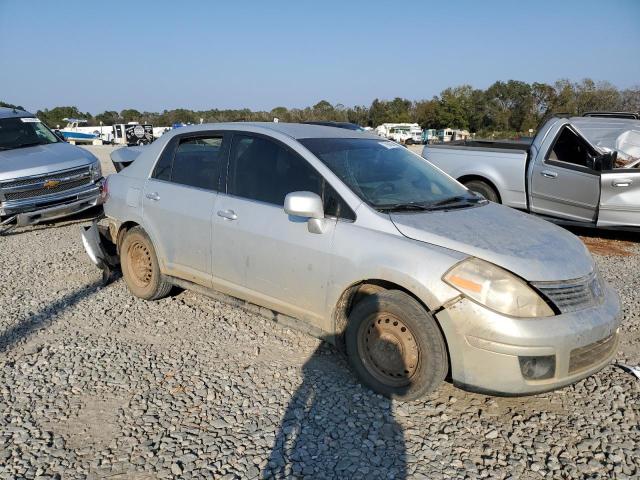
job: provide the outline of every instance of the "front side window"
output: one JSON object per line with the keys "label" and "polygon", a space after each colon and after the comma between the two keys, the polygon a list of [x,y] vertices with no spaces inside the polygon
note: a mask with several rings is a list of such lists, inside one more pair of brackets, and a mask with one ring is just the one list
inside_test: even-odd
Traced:
{"label": "front side window", "polygon": [[415,207],[434,208],[455,203],[461,206],[460,202],[471,203],[478,203],[479,199],[458,183],[441,172],[425,160],[396,143],[377,139],[319,138],[312,138],[299,140],[306,147],[326,165],[357,195],[368,204],[376,209],[385,210],[409,205]]}
{"label": "front side window", "polygon": [[569,128],[564,127],[556,141],[549,155],[549,160],[562,162],[588,168],[590,164],[590,160],[597,155],[580,137]]}
{"label": "front side window", "polygon": [[15,117],[0,119],[0,150],[9,150],[59,142],[59,140],[41,121],[34,117]]}
{"label": "front side window", "polygon": [[230,158],[230,171],[228,193],[241,197],[281,206],[283,206],[286,195],[296,191],[309,191],[320,195],[323,199],[326,215],[350,219],[356,218],[353,213],[337,193],[307,161],[286,147],[263,137],[239,135],[234,138]]}

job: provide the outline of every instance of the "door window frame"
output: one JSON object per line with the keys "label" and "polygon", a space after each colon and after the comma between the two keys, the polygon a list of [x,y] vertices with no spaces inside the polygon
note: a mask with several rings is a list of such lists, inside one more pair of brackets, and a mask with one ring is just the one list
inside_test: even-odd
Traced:
{"label": "door window frame", "polygon": [[597,176],[600,176],[601,172],[591,169],[588,167],[560,160],[549,159],[558,141],[565,129],[569,129],[578,139],[581,142],[594,154],[598,154],[588,142],[569,124],[564,124],[557,133],[545,155],[544,160],[544,164],[556,167]]}
{"label": "door window frame", "polygon": [[[166,183],[187,188],[192,188],[209,192],[226,193],[226,182],[227,170],[229,162],[229,155],[231,140],[233,136],[233,132],[222,130],[203,130],[205,131],[189,132],[183,133],[176,135],[169,140],[158,156],[147,179]],[[209,138],[212,137],[222,137],[222,141],[220,149],[220,172],[216,184],[209,188],[204,188],[176,182],[172,181],[175,157],[178,147],[183,140],[197,138]],[[170,171],[169,180],[160,179],[155,177],[158,165],[165,155],[170,155]]]}
{"label": "door window frame", "polygon": [[227,167],[220,176],[224,179],[224,193],[229,196],[278,208],[283,208],[283,205],[277,204],[233,194],[229,192],[229,184],[231,176],[231,166],[232,158],[231,153],[237,137],[255,137],[264,139],[270,141],[283,148],[296,157],[301,161],[305,162],[325,183],[329,185],[343,205],[349,209],[350,217],[336,216],[325,214],[325,218],[334,218],[338,220],[353,223],[357,218],[355,211],[342,196],[327,178],[312,164],[297,151],[282,141],[271,136],[262,133],[249,131],[231,131],[226,151],[227,163]]}

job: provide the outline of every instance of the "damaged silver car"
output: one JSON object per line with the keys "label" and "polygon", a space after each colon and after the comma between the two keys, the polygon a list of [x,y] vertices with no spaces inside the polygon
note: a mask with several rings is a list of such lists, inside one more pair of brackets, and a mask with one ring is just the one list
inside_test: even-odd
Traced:
{"label": "damaged silver car", "polygon": [[83,211],[100,204],[101,200],[100,190],[103,179],[99,160],[89,152],[78,147],[66,143],[31,113],[21,110],[9,108],[0,108],[0,233],[13,227],[33,224],[62,217]]}
{"label": "damaged silver car", "polygon": [[551,390],[577,381],[607,366],[616,351],[620,312],[618,296],[599,275],[592,258],[579,238],[557,226],[481,198],[419,156],[394,143],[369,134],[324,126],[278,123],[236,123],[193,126],[176,130],[144,149],[115,151],[112,160],[129,165],[106,180],[105,222],[87,228],[82,237],[91,261],[108,270],[119,262],[125,282],[133,294],[148,301],[163,298],[175,286],[213,295],[216,291],[246,302],[275,320],[302,328],[343,348],[358,379],[377,392],[408,401],[433,391],[448,375],[455,385],[468,389],[506,395],[522,395]]}

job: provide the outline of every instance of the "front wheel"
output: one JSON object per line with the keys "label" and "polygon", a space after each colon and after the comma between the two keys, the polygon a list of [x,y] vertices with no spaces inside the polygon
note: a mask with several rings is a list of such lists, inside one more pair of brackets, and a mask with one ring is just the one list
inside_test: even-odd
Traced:
{"label": "front wheel", "polygon": [[385,396],[405,401],[415,400],[435,390],[445,377],[448,370],[448,361],[444,339],[434,319],[419,302],[405,293],[397,290],[386,290],[381,292],[369,295],[356,304],[350,315],[345,337],[347,353],[352,368],[363,383],[376,392]]}

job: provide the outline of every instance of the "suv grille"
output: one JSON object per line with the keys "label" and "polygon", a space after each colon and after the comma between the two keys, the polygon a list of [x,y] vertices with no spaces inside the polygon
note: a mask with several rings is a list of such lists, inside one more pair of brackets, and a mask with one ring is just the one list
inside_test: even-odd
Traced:
{"label": "suv grille", "polygon": [[0,182],[0,188],[6,200],[18,200],[44,196],[58,193],[73,189],[91,183],[91,170],[89,166],[37,176]]}
{"label": "suv grille", "polygon": [[541,293],[554,303],[561,313],[567,313],[574,312],[594,306],[599,303],[603,295],[603,291],[600,276],[595,272],[580,279],[563,282],[539,282],[533,284]]}
{"label": "suv grille", "polygon": [[569,374],[572,374],[588,368],[599,363],[609,356],[612,351],[615,347],[617,338],[617,333],[606,338],[583,347],[578,348],[571,351],[570,355]]}

